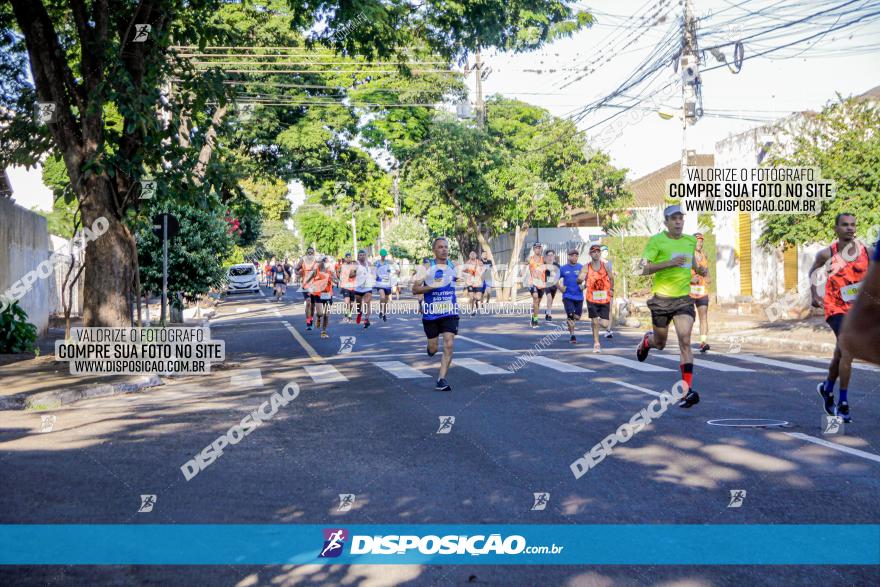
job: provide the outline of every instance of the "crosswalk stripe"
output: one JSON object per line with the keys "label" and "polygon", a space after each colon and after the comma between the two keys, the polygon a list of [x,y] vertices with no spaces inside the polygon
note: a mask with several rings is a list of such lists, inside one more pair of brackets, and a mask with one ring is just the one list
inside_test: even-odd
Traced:
{"label": "crosswalk stripe", "polygon": [[610,380],[609,382],[642,392],[648,394],[658,397],[662,397],[662,393],[654,391],[644,387],[617,380]]}
{"label": "crosswalk stripe", "polygon": [[494,350],[505,351],[509,350],[498,346],[494,345],[465,336],[461,335],[457,335],[457,339],[466,341],[489,348]]}
{"label": "crosswalk stripe", "polygon": [[[880,367],[875,366],[870,364],[860,363],[855,361],[851,364],[853,369],[869,371],[880,372]],[[827,364],[831,361],[830,357],[824,357],[805,356],[803,357],[798,357],[810,361],[815,362],[819,362]]]}
{"label": "crosswalk stripe", "polygon": [[594,370],[581,367],[539,355],[529,356],[525,356],[520,357],[521,358],[526,361],[534,363],[560,372],[569,373],[595,372]]}
{"label": "crosswalk stripe", "polygon": [[[754,372],[754,369],[740,367],[717,362],[694,358],[694,363],[696,367],[725,372]],[[680,359],[679,355],[670,355],[657,353],[659,354],[655,355],[661,358],[678,362]]]}
{"label": "crosswalk stripe", "polygon": [[608,354],[600,354],[591,354],[589,358],[593,359],[644,372],[663,372],[672,371],[672,369],[661,367],[648,363],[643,363]]}
{"label": "crosswalk stripe", "polygon": [[430,376],[400,361],[380,361],[373,364],[388,372],[398,379],[408,379],[430,377]]}
{"label": "crosswalk stripe", "polygon": [[829,448],[835,450],[880,463],[880,456],[875,454],[845,446],[799,432],[785,432],[786,435]]}
{"label": "crosswalk stripe", "polygon": [[795,371],[807,373],[826,373],[826,369],[784,361],[766,358],[748,354],[736,354],[731,356],[745,361],[772,366]]}
{"label": "crosswalk stripe", "polygon": [[454,358],[453,365],[463,367],[480,375],[501,374],[509,374],[512,372],[472,358]]}
{"label": "crosswalk stripe", "polygon": [[316,365],[305,365],[303,367],[315,383],[322,383],[345,382],[349,380],[334,367],[328,364],[320,364]]}

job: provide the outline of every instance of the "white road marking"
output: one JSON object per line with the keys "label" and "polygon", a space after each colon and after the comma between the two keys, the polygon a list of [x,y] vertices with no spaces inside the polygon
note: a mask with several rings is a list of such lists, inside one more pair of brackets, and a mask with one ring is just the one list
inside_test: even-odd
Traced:
{"label": "white road marking", "polygon": [[644,372],[664,372],[673,371],[670,369],[661,367],[648,363],[644,363],[608,354],[591,354],[589,358]]}
{"label": "white road marking", "polygon": [[663,395],[659,392],[654,391],[647,388],[625,382],[617,380],[610,380],[609,383],[613,383],[619,385],[629,388],[651,395],[658,397]]}
{"label": "white road marking", "polygon": [[398,361],[386,361],[382,362],[376,362],[373,364],[390,373],[395,377],[399,379],[408,379],[430,377],[429,375],[409,366],[402,362]]}
{"label": "white road marking", "polygon": [[835,450],[876,462],[880,463],[880,455],[875,454],[845,446],[805,434],[797,432],[784,432],[789,436],[826,447]]}
{"label": "white road marking", "polygon": [[533,363],[561,372],[568,373],[596,372],[593,370],[589,369],[567,363],[539,355],[530,356],[524,355],[521,358],[526,361]]}
{"label": "white road marking", "polygon": [[805,373],[824,373],[828,370],[810,366],[767,358],[749,354],[738,354],[730,354],[731,357],[749,362],[757,363]]}
{"label": "white road marking", "polygon": [[319,362],[323,362],[323,358],[321,356],[289,322],[285,321],[282,322],[285,327],[306,351],[309,356],[315,361]]}
{"label": "white road marking", "polygon": [[261,297],[265,297],[265,294],[261,288],[259,291],[258,289],[259,294]]}
{"label": "white road marking", "polygon": [[244,313],[250,311],[250,308],[246,307],[242,308],[237,308],[236,311],[237,314]]}
{"label": "white road marking", "polygon": [[259,386],[263,386],[263,383],[260,369],[239,369],[230,373],[230,385],[234,387]]}
{"label": "white road marking", "polygon": [[315,383],[347,382],[349,380],[335,368],[331,365],[327,364],[320,364],[318,365],[306,365],[303,367]]}
{"label": "white road marking", "polygon": [[[724,372],[754,372],[753,369],[739,367],[702,359],[698,359],[694,358],[694,363],[697,367]],[[670,355],[658,353],[655,355],[661,358],[678,362],[680,359],[679,355]]]}
{"label": "white road marking", "polygon": [[453,365],[463,367],[480,375],[501,374],[511,374],[512,372],[502,368],[471,358],[455,358],[453,361]]}
{"label": "white road marking", "polygon": [[507,349],[477,340],[475,339],[460,335],[456,335],[456,339],[464,340],[476,344],[499,351],[509,351]]}
{"label": "white road marking", "polygon": [[[852,364],[853,369],[869,371],[880,372],[880,367],[868,364],[858,362],[854,361]],[[824,357],[826,358],[811,356],[805,356],[801,357],[797,357],[810,361],[823,363],[827,365],[830,361],[830,357]]]}
{"label": "white road marking", "polygon": [[280,312],[277,308],[273,308],[272,311],[273,315],[280,318],[282,316]]}

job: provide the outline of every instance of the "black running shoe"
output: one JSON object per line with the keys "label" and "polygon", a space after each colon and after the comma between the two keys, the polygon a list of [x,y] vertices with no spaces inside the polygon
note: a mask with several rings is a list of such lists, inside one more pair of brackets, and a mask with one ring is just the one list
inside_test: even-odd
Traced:
{"label": "black running shoe", "polygon": [[435,390],[440,391],[451,391],[451,387],[445,378],[442,378],[437,380],[435,387]]}
{"label": "black running shoe", "polygon": [[371,324],[368,318],[364,321],[364,325],[363,328],[365,329],[369,328],[370,324]]}
{"label": "black running shoe", "polygon": [[830,416],[835,416],[835,405],[833,393],[826,393],[824,386],[824,382],[820,382],[816,389],[823,401],[823,408],[826,414]]}
{"label": "black running shoe", "polygon": [[571,335],[570,338],[570,343],[572,344],[576,344],[577,342],[576,336],[575,335]]}
{"label": "black running shoe", "polygon": [[439,349],[432,352],[430,350],[427,346],[426,348],[426,352],[429,357],[431,357],[435,355],[439,350]]}
{"label": "black running shoe", "polygon": [[387,314],[383,313],[382,316],[382,320],[385,322],[387,322]]}
{"label": "black running shoe", "polygon": [[312,325],[309,323],[307,323],[306,329],[307,331],[311,331],[312,329]]}
{"label": "black running shoe", "polygon": [[851,423],[852,421],[848,404],[846,401],[842,401],[836,405],[836,415],[842,417],[844,423]]}
{"label": "black running shoe", "polygon": [[707,343],[701,343],[699,349],[700,353],[705,353],[710,350],[710,345]]}
{"label": "black running shoe", "polygon": [[545,320],[548,321],[552,321],[552,315],[550,314],[546,314],[545,316]]}
{"label": "black running shoe", "polygon": [[649,337],[653,334],[652,330],[645,333],[643,339],[637,349],[637,358],[639,362],[644,362],[647,357],[649,352],[648,341]]}
{"label": "black running shoe", "polygon": [[695,391],[691,389],[679,403],[677,407],[684,408],[689,408],[695,405],[700,402],[699,394]]}

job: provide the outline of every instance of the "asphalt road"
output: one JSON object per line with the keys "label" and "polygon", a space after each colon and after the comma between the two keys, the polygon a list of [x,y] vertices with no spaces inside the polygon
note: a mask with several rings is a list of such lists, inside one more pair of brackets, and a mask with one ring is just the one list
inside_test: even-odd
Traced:
{"label": "asphalt road", "polygon": [[[620,331],[594,356],[586,322],[581,327],[579,346],[570,345],[557,308],[555,321],[531,330],[526,316],[463,316],[450,375],[451,394],[433,391],[439,356],[429,359],[418,315],[394,315],[366,330],[334,320],[329,341],[306,331],[298,295],[291,291],[282,304],[257,295],[237,295],[224,302],[211,325],[212,337],[225,340],[227,356],[241,362],[237,370],[218,370],[206,377],[184,377],[143,393],[88,400],[49,412],[3,412],[0,433],[0,466],[5,489],[0,495],[0,523],[56,524],[60,523],[545,524],[867,524],[880,522],[879,369],[863,366],[855,370],[849,393],[854,419],[844,435],[823,435],[816,384],[824,378],[824,360],[784,353],[727,353],[726,344],[697,359],[694,384],[703,401],[688,411],[674,406],[578,480],[568,466],[679,379],[676,350],[654,351],[643,365],[633,355],[640,332]],[[0,567],[1,584],[384,585],[772,585],[789,584],[868,585],[880,581],[877,567],[829,566],[670,566],[430,566]],[[181,475],[180,466],[288,382],[297,382],[301,395],[189,482]],[[760,418],[789,422],[778,429],[710,426],[709,419]],[[153,512],[138,513],[141,494],[158,495]],[[547,509],[533,512],[534,492],[550,493]],[[357,495],[351,511],[339,512],[339,494]],[[729,507],[731,489],[746,491],[741,507]],[[40,433],[42,414],[57,417],[52,431]],[[455,416],[450,433],[437,434],[442,417]],[[351,352],[339,353],[342,337],[355,336]],[[531,350],[537,358],[519,368],[516,358]]]}

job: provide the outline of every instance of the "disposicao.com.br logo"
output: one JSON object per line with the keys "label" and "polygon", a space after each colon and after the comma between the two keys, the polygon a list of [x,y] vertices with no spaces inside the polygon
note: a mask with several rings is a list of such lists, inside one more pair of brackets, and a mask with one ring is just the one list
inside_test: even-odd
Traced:
{"label": "disposicao.com.br logo", "polygon": [[[501,534],[494,533],[489,535],[423,535],[351,535],[350,555],[405,555],[411,553],[425,555],[470,555],[474,556],[487,555],[560,554],[565,546],[550,545],[528,546],[525,537],[518,535],[501,536]],[[324,529],[324,545],[318,558],[337,557],[342,553],[349,533],[343,529]]]}

